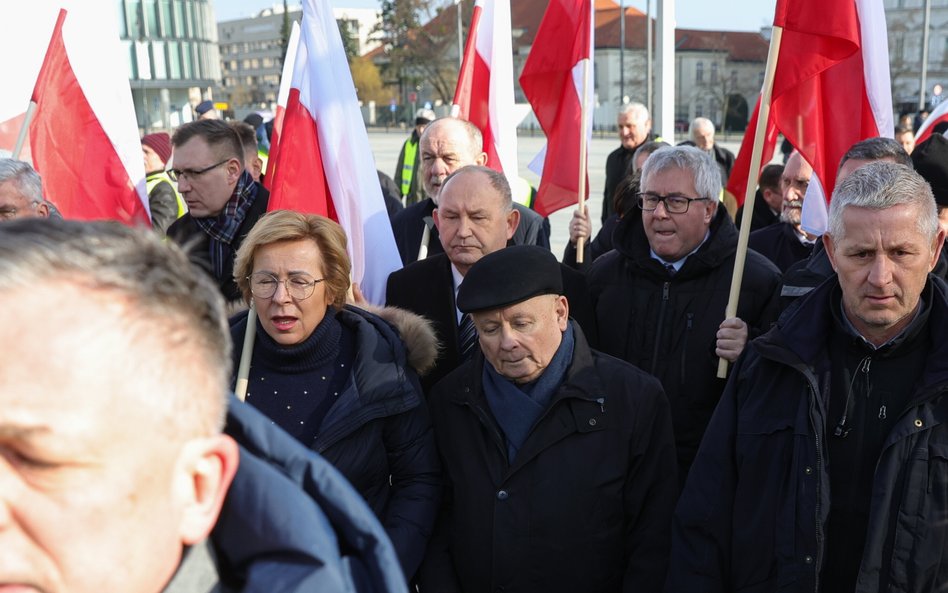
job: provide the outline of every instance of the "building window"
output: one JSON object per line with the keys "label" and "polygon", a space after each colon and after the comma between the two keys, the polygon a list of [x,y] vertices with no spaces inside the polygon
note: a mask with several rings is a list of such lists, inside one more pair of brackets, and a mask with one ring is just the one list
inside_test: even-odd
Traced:
{"label": "building window", "polygon": [[180,55],[179,42],[175,41],[168,41],[166,49],[167,51],[167,61],[169,78],[175,80],[181,79],[181,59]]}
{"label": "building window", "polygon": [[703,103],[699,102],[698,101],[695,105],[695,117],[703,117],[704,115],[704,108]]}
{"label": "building window", "polygon": [[172,16],[171,4],[170,0],[159,0],[158,8],[159,10],[159,20],[161,35],[163,37],[173,37]]}
{"label": "building window", "polygon": [[900,32],[895,34],[892,53],[894,62],[900,62],[904,61],[905,41],[903,33]]}
{"label": "building window", "polygon": [[712,62],[710,72],[710,83],[715,85],[718,81],[718,65],[716,62]]}
{"label": "building window", "polygon": [[141,7],[143,13],[144,33],[145,37],[157,37],[161,35],[158,27],[157,10],[157,6],[154,0],[142,0]]}
{"label": "building window", "polygon": [[702,61],[697,61],[695,68],[695,79],[696,83],[702,83],[704,74],[704,65]]}
{"label": "building window", "polygon": [[151,54],[155,78],[158,79],[167,79],[167,73],[165,55],[164,42],[155,40],[151,42]]}

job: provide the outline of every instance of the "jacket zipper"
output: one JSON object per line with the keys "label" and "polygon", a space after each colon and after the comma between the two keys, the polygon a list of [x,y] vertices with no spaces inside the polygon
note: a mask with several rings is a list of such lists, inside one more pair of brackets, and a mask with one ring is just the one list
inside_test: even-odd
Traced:
{"label": "jacket zipper", "polygon": [[663,284],[662,300],[659,315],[659,321],[656,330],[655,343],[653,353],[651,369],[650,374],[657,376],[656,372],[660,342],[663,331],[664,320],[667,304],[669,300],[669,296],[670,282],[666,280]]}
{"label": "jacket zipper", "polygon": [[[814,577],[814,593],[819,593],[819,570],[821,565],[823,552],[823,527],[821,519],[821,507],[823,463],[821,432],[816,425],[814,427],[815,452],[816,456],[815,481],[815,532],[817,547],[815,551],[816,556],[813,563]],[[804,372],[809,388],[811,420],[813,423],[813,415],[817,399],[817,390],[810,379]]]}
{"label": "jacket zipper", "polygon": [[685,382],[687,369],[687,353],[689,340],[693,325],[694,313],[687,313],[686,320],[686,332],[683,340],[680,377],[680,382],[683,386]]}

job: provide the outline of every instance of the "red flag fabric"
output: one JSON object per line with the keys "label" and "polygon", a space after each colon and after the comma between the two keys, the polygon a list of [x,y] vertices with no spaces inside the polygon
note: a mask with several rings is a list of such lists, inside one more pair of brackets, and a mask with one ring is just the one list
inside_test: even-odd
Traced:
{"label": "red flag fabric", "polygon": [[296,53],[291,86],[279,141],[278,154],[270,160],[274,167],[269,210],[287,209],[324,215],[337,220],[347,234],[349,255],[352,262],[352,279],[361,284],[363,294],[371,303],[383,303],[388,274],[402,266],[383,199],[376,169],[338,28],[328,0],[305,0],[298,48]]}
{"label": "red flag fabric", "polygon": [[[593,37],[592,3],[588,0],[550,0],[520,77],[521,86],[547,138],[547,143],[540,183],[534,209],[543,216],[577,203],[580,185],[579,175],[580,141],[582,126],[582,80],[583,62],[591,60]],[[588,176],[583,181],[588,196]],[[587,93],[591,93],[592,85],[588,84]],[[590,64],[588,76],[592,77],[592,68]]]}
{"label": "red flag fabric", "polygon": [[274,164],[278,157],[279,152],[280,140],[286,108],[288,103],[300,33],[299,22],[293,21],[282,71],[277,103],[271,134],[266,175],[264,179],[264,186],[269,190],[273,190]]}
{"label": "red flag fabric", "polygon": [[[129,224],[150,224],[144,185],[144,170],[127,73],[117,72],[94,80],[80,79],[71,62],[73,45],[83,43],[82,28],[70,26],[66,21],[66,10],[61,10],[31,98],[37,105],[30,127],[30,140],[33,164],[42,177],[44,196],[56,205],[64,217],[79,219],[114,219]],[[98,94],[96,106],[108,105],[116,110],[110,113],[92,107],[89,94]],[[116,124],[116,114],[132,116]]]}
{"label": "red flag fabric", "polygon": [[516,121],[514,114],[514,103],[510,7],[510,0],[476,0],[455,95],[452,116],[469,121],[474,124],[483,132],[484,150],[488,156],[487,166],[504,173],[511,180],[518,179]]}
{"label": "red flag fabric", "polygon": [[[736,159],[725,190],[736,202],[739,206],[743,205],[746,195],[746,190],[749,183],[756,187],[760,171],[755,172],[751,179],[750,171],[752,151],[757,125],[761,101],[759,96],[756,105],[748,123],[739,152]],[[773,158],[778,132],[772,118],[768,119],[761,159],[761,171]]]}
{"label": "red flag fabric", "polygon": [[934,128],[938,123],[948,121],[948,101],[942,101],[930,114],[921,125],[916,135],[916,144],[920,144],[926,140],[932,135]]}

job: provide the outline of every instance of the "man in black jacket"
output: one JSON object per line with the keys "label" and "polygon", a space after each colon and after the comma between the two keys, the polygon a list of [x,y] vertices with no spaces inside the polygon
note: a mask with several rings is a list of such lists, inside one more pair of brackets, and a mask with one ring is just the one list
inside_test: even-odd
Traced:
{"label": "man in black jacket", "polygon": [[178,128],[172,138],[174,168],[167,173],[178,183],[178,190],[188,206],[189,212],[172,224],[167,231],[168,236],[178,244],[190,246],[192,260],[215,278],[225,299],[229,301],[240,300],[241,296],[233,277],[234,256],[244,238],[256,222],[267,210],[269,195],[266,189],[255,182],[244,166],[244,152],[239,136],[227,123],[213,118],[189,123]]}
{"label": "man in black jacket", "polygon": [[631,171],[630,165],[637,149],[654,137],[651,133],[652,122],[647,107],[640,103],[633,102],[622,106],[617,116],[617,126],[620,142],[620,146],[608,155],[605,166],[605,184],[601,217],[601,221],[604,225],[606,220],[614,214],[614,195],[621,182]]}
{"label": "man in black jacket", "polygon": [[[504,248],[510,243],[522,221],[518,210],[513,206],[510,188],[504,175],[485,167],[469,166],[460,169],[447,178],[440,190],[440,205],[433,212],[444,252],[413,263],[391,274],[387,283],[386,304],[409,310],[431,320],[441,345],[434,369],[420,379],[426,393],[439,380],[469,357],[477,345],[473,331],[456,306],[457,291],[470,267],[484,255]],[[561,265],[561,273],[571,312],[595,344],[596,328],[583,274]]]}
{"label": "man in black jacket", "polygon": [[948,546],[945,525],[948,509],[948,428],[943,421],[948,393],[948,304],[943,286],[930,275],[944,243],[930,189],[921,177],[903,165],[881,162],[863,165],[837,185],[829,210],[830,227],[822,239],[835,274],[787,310],[773,330],[750,344],[734,371],[705,436],[676,511],[668,591],[901,591],[910,593],[948,588]]}
{"label": "man in black jacket", "polygon": [[514,246],[485,256],[471,267],[457,297],[460,308],[474,318],[482,351],[435,386],[430,398],[432,418],[445,469],[446,499],[421,572],[421,590],[441,593],[503,591],[510,593],[610,593],[660,590],[665,574],[669,513],[678,490],[668,405],[658,382],[633,366],[590,349],[580,328],[571,320],[555,257],[536,246]]}
{"label": "man in black jacket", "polygon": [[600,347],[604,352],[623,359],[658,377],[671,403],[681,478],[685,476],[725,383],[716,377],[719,356],[731,362],[737,359],[749,336],[765,332],[776,317],[776,291],[780,274],[770,262],[753,251],[748,251],[736,318],[724,319],[737,246],[737,231],[718,197],[721,185],[717,164],[704,152],[694,147],[681,146],[659,149],[643,164],[639,202],[641,216],[625,216],[613,234],[615,250],[596,259],[587,279],[597,319]]}

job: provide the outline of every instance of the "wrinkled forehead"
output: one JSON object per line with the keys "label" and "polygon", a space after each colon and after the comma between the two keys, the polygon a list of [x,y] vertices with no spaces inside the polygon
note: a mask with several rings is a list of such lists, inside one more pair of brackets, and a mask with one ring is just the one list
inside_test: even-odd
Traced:
{"label": "wrinkled forehead", "polygon": [[24,208],[30,204],[30,200],[20,192],[15,180],[11,179],[0,183],[0,207],[13,208]]}

